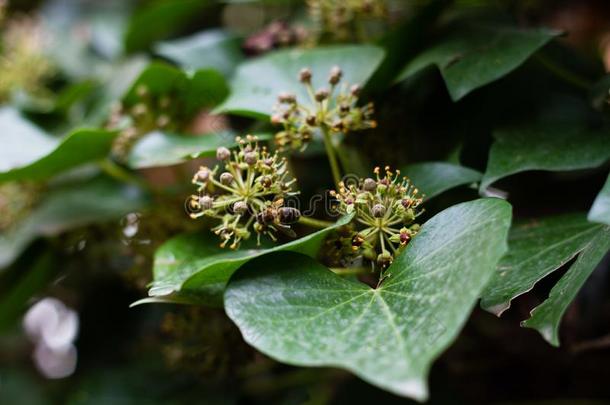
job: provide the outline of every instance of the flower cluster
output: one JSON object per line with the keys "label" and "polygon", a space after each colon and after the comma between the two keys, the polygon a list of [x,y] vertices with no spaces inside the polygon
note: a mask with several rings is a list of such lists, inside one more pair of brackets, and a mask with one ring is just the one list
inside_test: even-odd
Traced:
{"label": "flower cluster", "polygon": [[277,146],[282,150],[286,149],[303,150],[312,138],[315,130],[345,133],[353,131],[376,127],[376,122],[371,118],[374,112],[372,102],[362,107],[357,106],[359,94],[361,89],[359,85],[353,85],[349,88],[345,83],[339,87],[342,77],[342,70],[336,66],[331,69],[328,81],[330,88],[323,87],[314,91],[311,81],[313,72],[308,68],[303,68],[299,74],[299,80],[305,87],[310,99],[309,107],[299,102],[294,94],[288,93],[280,94],[271,119],[272,123],[276,125],[283,125],[283,130],[277,133],[275,138]]}
{"label": "flower cluster", "polygon": [[359,229],[348,237],[343,237],[342,246],[346,257],[356,257],[361,256],[376,263],[381,269],[385,269],[391,264],[396,253],[403,247],[415,236],[419,229],[419,225],[413,222],[421,212],[420,207],[424,198],[418,196],[418,191],[406,177],[400,177],[400,171],[392,172],[389,167],[385,168],[384,177],[380,176],[380,168],[376,167],[374,171],[376,178],[361,179],[357,184],[348,185],[341,183],[338,191],[332,191],[330,195],[337,200],[337,208],[340,213],[345,214],[355,213],[355,221]]}
{"label": "flower cluster", "polygon": [[[48,42],[48,35],[43,29],[42,25],[38,19],[25,16],[20,16],[6,20],[0,43],[0,73],[0,101],[5,100],[15,91],[24,91],[29,94],[40,96],[46,96],[49,92],[44,85],[45,81],[53,76],[56,70],[44,53]],[[4,2],[0,2],[0,11]]]}
{"label": "flower cluster", "polygon": [[192,218],[209,217],[220,222],[211,230],[221,238],[221,247],[229,246],[235,250],[241,241],[249,238],[252,230],[257,234],[257,240],[260,245],[260,235],[266,235],[275,241],[278,230],[294,237],[290,226],[300,218],[300,212],[296,209],[285,205],[285,198],[297,193],[290,191],[297,179],[289,179],[286,159],[279,157],[278,152],[270,153],[266,147],[259,146],[257,137],[248,135],[245,139],[237,137],[238,150],[232,152],[224,147],[218,148],[216,158],[222,162],[223,170],[217,166],[213,168],[201,167],[195,175],[192,182],[198,186],[198,194],[190,196],[186,205],[187,211]]}
{"label": "flower cluster", "polygon": [[352,40],[367,41],[366,33],[362,24],[368,20],[385,18],[387,14],[386,0],[308,0],[309,13],[316,27],[315,37],[318,43],[325,40],[344,41],[348,41]]}
{"label": "flower cluster", "polygon": [[175,129],[176,106],[170,95],[166,95],[160,96],[151,94],[146,85],[140,85],[136,88],[135,95],[138,101],[130,107],[125,106],[122,102],[113,106],[107,126],[110,129],[120,129],[121,131],[115,140],[113,147],[113,154],[120,159],[125,157],[135,142],[144,135],[156,129],[163,129],[170,130]]}

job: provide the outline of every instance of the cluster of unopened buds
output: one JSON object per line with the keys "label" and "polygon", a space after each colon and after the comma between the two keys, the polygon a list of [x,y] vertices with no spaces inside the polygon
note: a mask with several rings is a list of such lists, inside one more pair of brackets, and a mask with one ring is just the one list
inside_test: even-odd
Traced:
{"label": "cluster of unopened buds", "polygon": [[111,129],[119,129],[121,131],[114,141],[113,150],[113,154],[119,158],[124,158],[136,141],[146,134],[157,129],[162,129],[169,130],[174,129],[175,117],[177,113],[175,110],[175,106],[170,95],[164,95],[160,96],[152,95],[146,85],[139,85],[136,89],[135,93],[138,101],[130,107],[126,107],[121,102],[113,106],[107,127]]}
{"label": "cluster of unopened buds", "polygon": [[387,268],[392,262],[396,254],[409,243],[419,230],[419,225],[414,223],[417,217],[423,212],[420,208],[424,198],[418,195],[418,191],[406,177],[400,177],[400,171],[391,171],[389,167],[385,168],[383,178],[378,166],[374,171],[376,177],[362,179],[356,184],[347,185],[340,182],[338,191],[331,191],[331,196],[337,200],[337,210],[344,215],[354,213],[354,220],[356,224],[356,230],[348,236],[343,237],[341,248],[345,257],[355,258],[361,256],[370,261],[375,263],[382,269]]}
{"label": "cluster of unopened buds", "polygon": [[282,232],[290,236],[295,236],[290,226],[300,218],[300,212],[295,208],[286,206],[286,198],[298,194],[291,190],[296,180],[289,177],[286,158],[280,157],[277,152],[270,153],[265,146],[260,146],[256,137],[249,135],[244,139],[239,137],[235,139],[238,145],[237,150],[231,151],[224,147],[217,148],[216,158],[222,162],[222,170],[218,165],[212,169],[201,166],[192,180],[198,187],[198,194],[190,197],[187,202],[186,207],[191,218],[208,217],[219,222],[211,230],[221,238],[221,247],[228,246],[233,249],[238,248],[241,241],[249,238],[254,230],[257,235],[257,241],[259,245],[261,235],[266,235],[276,242],[277,231]]}
{"label": "cluster of unopened buds", "polygon": [[324,87],[314,90],[312,83],[312,71],[308,68],[303,68],[299,74],[299,80],[305,87],[310,100],[307,104],[301,103],[293,93],[284,93],[279,95],[271,119],[273,124],[283,126],[283,130],[276,134],[275,139],[277,146],[282,149],[304,150],[311,140],[316,130],[344,133],[376,127],[376,122],[371,118],[374,112],[372,102],[362,107],[357,105],[361,87],[357,85],[349,86],[345,83],[339,87],[342,77],[342,70],[336,66],[331,69],[328,81],[329,87]]}

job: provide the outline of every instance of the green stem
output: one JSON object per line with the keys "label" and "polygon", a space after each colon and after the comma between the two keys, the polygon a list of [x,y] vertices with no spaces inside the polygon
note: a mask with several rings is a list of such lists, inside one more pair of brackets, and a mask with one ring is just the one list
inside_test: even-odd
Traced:
{"label": "green stem", "polygon": [[339,166],[332,142],[329,130],[325,124],[321,125],[321,130],[323,137],[326,152],[329,162],[336,188],[339,189],[339,184],[341,180],[341,174]]}
{"label": "green stem", "polygon": [[306,217],[300,217],[299,219],[299,223],[310,227],[324,229],[326,228],[334,225],[334,223],[332,222],[320,220],[314,218]]}
{"label": "green stem", "polygon": [[539,53],[535,55],[535,59],[542,65],[559,78],[570,84],[582,89],[589,90],[593,84],[590,80],[572,72],[562,66],[559,65],[549,58]]}
{"label": "green stem", "polygon": [[367,274],[370,272],[369,269],[362,267],[355,267],[351,268],[347,267],[349,268],[330,268],[331,271],[336,274],[339,275],[345,276],[346,275],[354,275]]}

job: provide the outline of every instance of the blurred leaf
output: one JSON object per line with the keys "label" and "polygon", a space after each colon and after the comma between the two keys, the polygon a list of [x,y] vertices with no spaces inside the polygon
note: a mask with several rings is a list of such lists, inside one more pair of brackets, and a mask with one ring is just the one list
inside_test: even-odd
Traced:
{"label": "blurred leaf", "polygon": [[264,353],[280,361],[295,365],[340,367],[349,370],[370,383],[394,393],[424,401],[428,395],[426,379],[432,362],[454,340],[470,313],[479,295],[506,249],[506,235],[510,226],[511,210],[509,203],[498,199],[481,199],[451,207],[429,220],[416,237],[387,270],[390,275],[376,290],[362,283],[341,278],[313,260],[297,254],[269,255],[248,264],[231,280],[225,294],[225,307],[228,315],[238,326],[247,342]]}
{"label": "blurred leaf", "polygon": [[536,283],[571,260],[583,250],[590,243],[593,238],[597,237],[602,226],[589,223],[584,214],[571,214],[532,220],[518,225],[512,228],[509,235],[509,251],[502,259],[496,272],[487,286],[482,296],[481,307],[499,316],[509,307],[513,299],[531,290]]}
{"label": "blurred leaf", "polygon": [[239,66],[231,83],[231,93],[229,97],[222,105],[218,107],[217,111],[264,118],[270,114],[279,94],[283,92],[294,92],[304,105],[310,104],[308,96],[304,86],[298,80],[299,71],[305,67],[309,67],[313,73],[312,83],[315,88],[326,86],[330,69],[335,65],[340,67],[344,73],[342,82],[347,83],[364,85],[382,61],[384,53],[380,48],[366,45],[348,45],[344,46],[331,46],[305,50],[297,50],[293,49],[277,51],[255,59],[247,61]]}
{"label": "blurred leaf", "polygon": [[411,60],[398,77],[397,81],[403,80],[431,65],[436,65],[442,74],[452,99],[457,101],[475,89],[500,78],[511,72],[524,62],[534,53],[559,34],[559,32],[546,29],[523,29],[511,27],[491,26],[479,26],[475,27],[462,27],[449,31],[446,36]]}
{"label": "blurred leaf", "polygon": [[521,324],[525,327],[535,329],[553,346],[559,346],[558,332],[561,320],[566,310],[595,268],[610,250],[610,227],[602,227],[592,238],[582,251],[575,262],[554,287],[545,301],[531,312],[531,317]]}
{"label": "blurred leaf", "polygon": [[108,154],[113,140],[116,134],[111,131],[82,129],[77,130],[60,140],[50,137],[20,116],[16,111],[4,107],[0,112],[0,142],[3,146],[0,150],[0,182],[19,180],[40,180],[48,178],[56,174],[84,163],[103,158]]}
{"label": "blurred leaf", "polygon": [[199,70],[189,75],[174,67],[164,63],[154,62],[147,67],[134,82],[123,98],[124,103],[129,106],[139,102],[138,89],[144,85],[150,96],[156,97],[167,96],[175,103],[179,101],[184,113],[188,116],[193,114],[202,108],[215,106],[227,97],[228,88],[223,76],[213,69]]}
{"label": "blurred leaf", "polygon": [[46,192],[42,201],[29,215],[26,219],[4,234],[0,235],[0,268],[7,266],[36,238],[40,236],[48,237],[57,235],[68,230],[89,224],[119,219],[125,214],[142,209],[146,203],[146,199],[139,190],[119,183],[113,180],[103,177],[99,177],[92,180],[65,185]]}
{"label": "blurred leaf", "polygon": [[221,30],[209,30],[187,37],[169,41],[161,42],[155,45],[155,53],[176,63],[185,70],[195,70],[205,68],[215,69],[222,73],[227,77],[231,75],[238,63],[242,61],[244,57],[240,47],[240,42],[239,38]]}
{"label": "blurred leaf", "polygon": [[39,379],[30,374],[15,368],[10,368],[3,366],[0,370],[0,375],[2,375],[2,389],[0,389],[0,403],[5,404],[13,404],[20,403],[30,405],[45,405],[54,403],[48,397],[42,388]]}
{"label": "blurred leaf", "polygon": [[597,196],[589,212],[588,217],[589,221],[602,223],[610,226],[610,175],[609,175],[602,189]]}
{"label": "blurred leaf", "polygon": [[147,4],[134,14],[128,26],[125,36],[125,48],[127,52],[132,52],[145,49],[152,45],[156,41],[163,39],[171,34],[181,30],[187,23],[202,15],[204,9],[211,3],[206,0],[157,0],[150,4]]}
{"label": "blurred leaf", "polygon": [[443,162],[424,162],[409,165],[400,171],[407,176],[418,189],[429,199],[434,197],[452,188],[480,181],[482,174],[472,169],[454,164]]}
{"label": "blurred leaf", "polygon": [[178,292],[182,295],[196,295],[199,303],[214,305],[221,305],[223,292],[228,281],[232,274],[245,263],[254,258],[276,251],[296,251],[311,256],[316,256],[323,241],[332,231],[349,222],[350,217],[345,217],[338,220],[336,224],[296,240],[275,247],[269,242],[265,248],[256,247],[254,240],[244,242],[239,250],[229,250],[218,247],[218,237],[209,231],[202,233],[186,234],[180,235],[168,241],[159,248],[156,253],[153,268],[154,280],[148,295],[153,296],[167,295],[173,292]]}
{"label": "blurred leaf", "polygon": [[610,136],[604,131],[595,132],[584,128],[568,124],[558,126],[551,125],[501,130],[494,132],[495,141],[490,150],[488,164],[480,186],[481,193],[492,183],[504,177],[521,172],[531,170],[566,171],[598,167],[610,159]]}

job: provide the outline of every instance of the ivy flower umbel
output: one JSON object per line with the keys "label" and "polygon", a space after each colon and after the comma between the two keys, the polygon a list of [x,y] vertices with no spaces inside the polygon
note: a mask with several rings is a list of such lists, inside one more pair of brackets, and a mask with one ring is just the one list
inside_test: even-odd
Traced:
{"label": "ivy flower umbel", "polygon": [[338,201],[337,210],[343,214],[355,213],[356,230],[351,236],[351,240],[343,240],[348,256],[362,256],[367,259],[376,262],[381,269],[387,268],[401,248],[407,245],[419,230],[419,225],[414,223],[415,219],[421,214],[420,206],[424,198],[418,196],[418,191],[405,176],[401,178],[399,170],[393,172],[386,166],[384,177],[379,176],[381,171],[378,166],[374,171],[376,178],[361,179],[357,184],[347,185],[340,183],[338,191],[331,191],[331,196]]}
{"label": "ivy flower umbel", "polygon": [[372,118],[374,110],[372,102],[362,107],[357,105],[361,89],[359,85],[354,85],[350,87],[344,83],[339,87],[343,74],[341,69],[336,66],[331,69],[328,80],[329,88],[323,87],[315,91],[311,83],[312,75],[311,69],[305,68],[300,71],[299,80],[306,88],[310,101],[310,107],[301,103],[293,93],[283,93],[278,96],[278,102],[274,107],[271,120],[274,125],[283,125],[283,130],[276,134],[275,139],[277,146],[282,149],[304,150],[311,140],[315,130],[320,129],[324,133],[329,132],[342,133],[376,127],[376,123]]}
{"label": "ivy flower umbel", "polygon": [[241,241],[249,238],[252,230],[257,234],[257,241],[260,245],[260,236],[264,234],[276,241],[275,235],[278,231],[294,236],[290,226],[299,219],[300,213],[297,209],[285,206],[285,198],[297,194],[291,190],[297,179],[289,179],[286,159],[279,156],[277,152],[271,154],[265,146],[260,147],[256,137],[249,135],[244,139],[237,137],[238,150],[232,152],[224,147],[217,148],[217,159],[222,161],[222,171],[218,165],[212,169],[201,167],[195,175],[192,182],[198,186],[198,195],[192,195],[187,202],[186,207],[191,218],[208,217],[218,220],[219,224],[211,230],[221,238],[221,247],[229,246],[233,249],[238,248]]}

